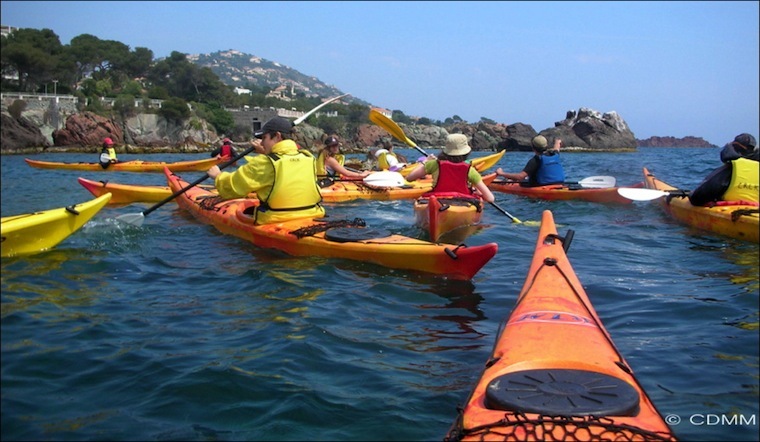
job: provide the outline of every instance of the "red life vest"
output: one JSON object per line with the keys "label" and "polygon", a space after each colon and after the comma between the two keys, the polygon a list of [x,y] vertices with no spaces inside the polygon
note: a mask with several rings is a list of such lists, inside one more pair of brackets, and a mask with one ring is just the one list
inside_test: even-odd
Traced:
{"label": "red life vest", "polygon": [[468,175],[471,165],[465,162],[455,163],[444,160],[438,162],[438,166],[439,170],[437,182],[432,190],[424,195],[436,194],[436,196],[446,194],[447,197],[450,193],[453,196],[457,194],[465,196],[469,196],[473,194],[469,186]]}
{"label": "red life vest", "polygon": [[231,145],[229,144],[223,144],[221,147],[221,151],[220,155],[224,157],[227,157],[232,156]]}

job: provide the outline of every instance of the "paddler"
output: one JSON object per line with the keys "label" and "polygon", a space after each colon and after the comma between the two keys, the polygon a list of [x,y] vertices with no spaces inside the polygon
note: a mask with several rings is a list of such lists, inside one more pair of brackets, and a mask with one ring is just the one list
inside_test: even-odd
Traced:
{"label": "paddler", "polygon": [[118,162],[113,140],[109,137],[105,137],[103,140],[102,147],[99,159],[100,164],[103,169],[106,169],[110,164]]}
{"label": "paddler", "polygon": [[370,171],[357,172],[349,170],[344,167],[345,157],[340,151],[341,144],[336,136],[330,136],[324,142],[325,146],[319,153],[316,161],[317,175],[321,178],[325,177],[330,178],[338,178],[342,177],[357,178],[363,178],[369,175]]}
{"label": "paddler", "polygon": [[244,198],[251,192],[256,192],[260,201],[255,214],[255,224],[270,224],[293,219],[308,218],[322,218],[326,214],[320,203],[322,199],[317,184],[315,157],[305,149],[300,149],[292,139],[293,124],[290,120],[277,116],[265,122],[260,131],[254,133],[255,139],[251,141],[258,155],[252,157],[234,172],[221,171],[218,166],[211,167],[206,173],[215,180],[215,186],[220,196],[225,199]]}
{"label": "paddler", "polygon": [[743,133],[736,136],[733,142],[725,146],[721,154],[724,164],[711,172],[689,196],[690,203],[695,206],[705,206],[718,201],[734,201],[759,202],[760,182],[760,172],[759,163],[760,155],[755,138],[751,134]]}

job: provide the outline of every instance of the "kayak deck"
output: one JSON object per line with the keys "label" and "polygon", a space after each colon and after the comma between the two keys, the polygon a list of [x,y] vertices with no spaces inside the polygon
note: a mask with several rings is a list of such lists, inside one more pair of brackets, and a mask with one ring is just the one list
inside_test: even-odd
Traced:
{"label": "kayak deck", "polygon": [[483,211],[483,202],[481,198],[475,197],[445,197],[433,195],[416,199],[413,204],[413,208],[415,219],[415,224],[427,231],[430,241],[436,242],[445,235],[462,228],[475,225],[481,222]]}
{"label": "kayak deck", "polygon": [[99,163],[77,162],[68,163],[64,162],[54,162],[30,159],[26,157],[25,162],[32,167],[42,169],[76,170],[93,171],[145,172],[162,172],[164,167],[168,167],[171,171],[179,172],[196,171],[206,171],[213,166],[224,162],[228,159],[221,159],[216,157],[212,157],[207,159],[172,162],[171,163],[136,160],[111,163],[105,170]]}
{"label": "kayak deck", "polygon": [[[713,206],[693,206],[686,195],[682,192],[674,192],[674,194],[660,198],[660,204],[666,214],[682,224],[701,230],[733,238],[757,243],[760,242],[760,213],[758,205],[744,202],[720,202]],[[678,191],[678,189],[658,179],[645,166],[643,170],[646,188],[668,192]]]}
{"label": "kayak deck", "polygon": [[107,193],[92,200],[74,205],[37,212],[6,217],[0,219],[1,257],[8,257],[38,253],[54,247],[78,230],[98,213],[111,199],[111,194]]}
{"label": "kayak deck", "polygon": [[[375,264],[390,268],[423,272],[460,280],[470,280],[496,254],[498,247],[496,242],[475,246],[439,244],[399,235],[380,229],[366,228],[359,219],[327,221],[323,219],[298,219],[285,222],[261,225],[254,224],[253,210],[260,203],[254,199],[221,200],[216,194],[194,186],[176,198],[179,206],[204,223],[211,224],[223,233],[239,237],[263,248],[277,249],[293,256],[316,256],[347,259]],[[171,189],[176,192],[189,184],[167,170],[166,175]]]}
{"label": "kayak deck", "polygon": [[635,377],[631,368],[620,354],[598,316],[566,256],[566,250],[572,239],[572,230],[564,237],[558,236],[551,211],[545,210],[543,216],[535,250],[528,273],[514,309],[507,319],[481,375],[445,440],[674,440],[673,434]]}

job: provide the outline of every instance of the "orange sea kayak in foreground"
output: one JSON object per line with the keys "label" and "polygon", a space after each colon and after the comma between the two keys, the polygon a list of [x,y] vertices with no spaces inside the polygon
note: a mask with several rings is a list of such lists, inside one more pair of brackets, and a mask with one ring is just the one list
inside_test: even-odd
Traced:
{"label": "orange sea kayak in foreground", "polygon": [[603,325],[569,262],[565,252],[572,238],[572,230],[563,238],[558,236],[552,214],[548,210],[543,212],[539,235],[529,271],[515,307],[497,339],[493,353],[458,418],[446,437],[446,441],[505,440],[516,441],[535,440],[676,440],[674,435],[639,383]]}
{"label": "orange sea kayak in foreground", "polygon": [[[316,256],[348,259],[370,263],[392,268],[423,272],[460,280],[469,280],[494,256],[498,248],[496,243],[474,246],[438,244],[391,233],[387,230],[364,227],[362,222],[343,220],[313,219],[308,218],[266,225],[254,225],[252,211],[260,203],[255,199],[220,200],[217,195],[205,189],[194,187],[176,198],[180,207],[202,222],[213,225],[221,232],[239,237],[263,248],[276,249],[295,256]],[[186,182],[166,169],[169,186],[174,193],[187,186]]]}
{"label": "orange sea kayak in foreground", "polygon": [[162,172],[165,166],[172,171],[178,172],[197,171],[206,171],[213,166],[227,161],[228,158],[220,159],[215,157],[205,159],[174,162],[156,162],[137,160],[116,162],[111,164],[105,169],[98,163],[76,162],[72,163],[35,160],[26,158],[25,160],[31,167],[43,169],[74,170],[97,171],[141,172]]}

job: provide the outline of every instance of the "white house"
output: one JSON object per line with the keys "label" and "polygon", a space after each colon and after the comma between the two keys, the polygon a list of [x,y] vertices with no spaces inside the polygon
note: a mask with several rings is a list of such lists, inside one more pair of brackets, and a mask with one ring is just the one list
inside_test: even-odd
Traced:
{"label": "white house", "polygon": [[239,95],[245,94],[250,95],[252,95],[252,91],[248,89],[237,87],[235,87],[233,91]]}

